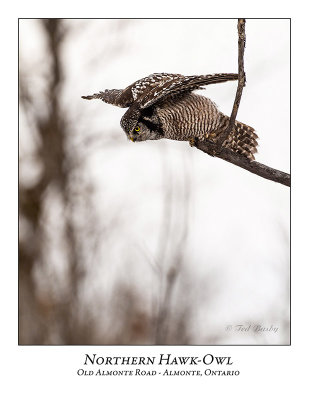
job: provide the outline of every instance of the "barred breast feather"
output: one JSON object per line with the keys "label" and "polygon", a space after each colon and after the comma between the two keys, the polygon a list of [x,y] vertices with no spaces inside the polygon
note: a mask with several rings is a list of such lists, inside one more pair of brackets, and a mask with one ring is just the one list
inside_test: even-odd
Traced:
{"label": "barred breast feather", "polygon": [[[215,142],[220,134],[227,128],[229,121],[229,117],[220,112],[215,104],[209,99],[203,96],[190,93],[181,96],[171,97],[166,100],[155,107],[155,112],[159,119],[164,133],[164,137],[169,139],[186,141],[195,138],[202,140],[208,139]],[[253,128],[240,122],[236,121],[232,132],[223,145],[224,146],[253,160],[257,145],[257,136]]]}

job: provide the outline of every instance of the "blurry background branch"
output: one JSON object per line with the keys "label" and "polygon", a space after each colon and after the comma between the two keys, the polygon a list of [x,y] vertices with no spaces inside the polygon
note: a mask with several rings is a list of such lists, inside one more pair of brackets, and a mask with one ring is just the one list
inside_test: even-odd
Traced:
{"label": "blurry background branch", "polygon": [[234,164],[266,179],[288,186],[290,186],[290,176],[289,174],[272,168],[258,162],[249,160],[243,156],[223,147],[223,144],[230,134],[234,126],[244,86],[246,82],[246,78],[244,68],[244,53],[246,40],[245,27],[245,19],[238,19],[238,85],[228,127],[219,138],[216,143],[214,143],[207,141],[202,141],[196,140],[195,147],[204,152],[212,156],[218,157]]}
{"label": "blurry background branch", "polygon": [[[112,344],[185,342],[186,332],[184,322],[181,332],[174,329],[184,317],[184,312],[179,316],[172,301],[183,253],[178,251],[178,246],[184,246],[185,238],[181,232],[186,231],[188,225],[187,212],[180,212],[185,216],[180,230],[171,215],[172,205],[180,188],[172,189],[174,183],[167,172],[169,168],[166,156],[162,158],[162,178],[165,182],[163,196],[162,226],[159,237],[158,255],[156,261],[158,288],[153,294],[157,306],[146,312],[137,286],[126,276],[123,284],[121,272],[114,281],[110,300],[108,290],[102,290],[111,279],[115,267],[107,263],[112,237],[114,241],[112,248],[118,253],[122,250],[121,230],[118,226],[121,216],[116,204],[102,207],[103,217],[99,217],[97,207],[93,199],[96,191],[87,172],[87,159],[91,159],[89,152],[89,144],[96,152],[102,139],[102,134],[95,136],[84,131],[79,135],[76,129],[81,118],[76,112],[71,115],[63,100],[63,94],[66,89],[67,74],[64,56],[72,32],[65,20],[53,19],[38,20],[46,46],[45,56],[47,69],[42,92],[36,85],[30,85],[34,70],[25,68],[25,64],[20,61],[20,111],[25,118],[29,133],[28,138],[25,129],[21,129],[19,200],[20,234],[19,245],[19,344],[26,344]],[[86,288],[94,286],[96,268],[105,279],[92,303],[89,299],[90,295]],[[122,29],[126,29],[129,21],[115,21],[115,33],[117,41]],[[131,271],[136,260],[131,261],[127,251],[121,267]],[[28,180],[25,172],[32,161],[35,165],[35,178]],[[112,141],[107,134],[103,139],[105,149]],[[115,57],[109,42],[108,51],[110,58]],[[24,149],[33,142],[30,156]],[[188,199],[184,196],[184,208],[188,208]],[[146,261],[143,268],[147,270],[150,266]],[[180,243],[175,243],[180,234]],[[105,251],[103,258],[98,255]],[[104,170],[100,178],[104,180]],[[104,201],[104,197],[100,197],[100,202]]]}
{"label": "blurry background branch", "polygon": [[[35,97],[27,83],[27,77],[22,73],[20,77],[20,103],[26,114],[31,118],[33,131],[37,134],[37,146],[35,152],[32,156],[41,167],[41,172],[37,180],[31,186],[25,186],[21,181],[19,188],[19,199],[20,215],[22,222],[32,233],[32,238],[29,234],[20,237],[19,251],[20,315],[20,343],[28,343],[27,337],[28,331],[26,326],[33,321],[29,316],[29,311],[35,314],[36,321],[33,340],[42,343],[49,340],[49,322],[54,320],[61,329],[58,333],[66,343],[73,343],[74,327],[74,308],[77,303],[78,289],[82,274],[81,257],[79,250],[78,241],[72,217],[72,203],[70,182],[74,173],[74,166],[68,151],[68,140],[67,121],[60,102],[64,76],[63,65],[61,59],[61,50],[66,37],[65,25],[58,19],[44,19],[41,24],[46,38],[47,51],[50,59],[50,69],[44,95],[41,99],[40,108],[37,108]],[[58,292],[56,297],[48,290],[42,293],[36,285],[36,278],[37,266],[41,263],[40,274],[48,274],[47,242],[46,209],[48,198],[53,192],[58,198],[59,204],[62,204],[63,210],[62,227],[63,240],[66,244],[66,250],[68,266],[67,272],[68,276],[66,293],[63,298]],[[26,305],[25,298],[30,302]],[[72,314],[72,319],[66,316]]]}

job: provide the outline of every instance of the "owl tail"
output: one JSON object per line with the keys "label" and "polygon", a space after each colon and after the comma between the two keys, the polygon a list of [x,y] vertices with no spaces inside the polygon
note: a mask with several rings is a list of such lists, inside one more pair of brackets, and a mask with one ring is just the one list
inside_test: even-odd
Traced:
{"label": "owl tail", "polygon": [[[241,122],[235,121],[235,124],[231,134],[230,135],[223,144],[224,147],[229,148],[234,151],[245,156],[251,160],[255,159],[254,155],[257,151],[258,142],[257,141],[258,137],[253,128]],[[224,119],[223,124],[225,129],[227,128],[229,121],[229,117],[224,115]]]}

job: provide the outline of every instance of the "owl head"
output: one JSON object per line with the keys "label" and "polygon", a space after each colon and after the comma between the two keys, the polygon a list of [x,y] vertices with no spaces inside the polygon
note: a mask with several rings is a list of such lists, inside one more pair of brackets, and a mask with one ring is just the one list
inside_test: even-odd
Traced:
{"label": "owl head", "polygon": [[157,140],[163,137],[163,132],[160,132],[159,127],[149,121],[142,119],[137,122],[137,123],[135,127],[131,132],[130,134],[127,134],[128,138],[133,142],[136,142],[148,140]]}
{"label": "owl head", "polygon": [[135,105],[132,105],[127,111],[122,118],[120,123],[122,128],[126,134],[129,140],[133,142],[149,140],[156,140],[161,138],[164,136],[159,123],[152,115],[152,110],[142,110]]}

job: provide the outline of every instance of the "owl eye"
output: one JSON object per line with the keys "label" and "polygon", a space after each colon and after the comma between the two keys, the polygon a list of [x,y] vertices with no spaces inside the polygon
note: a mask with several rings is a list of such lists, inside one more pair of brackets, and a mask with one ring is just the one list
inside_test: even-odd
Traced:
{"label": "owl eye", "polygon": [[140,127],[138,126],[136,126],[134,130],[136,131],[134,132],[139,132],[140,131]]}

